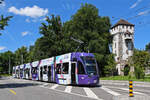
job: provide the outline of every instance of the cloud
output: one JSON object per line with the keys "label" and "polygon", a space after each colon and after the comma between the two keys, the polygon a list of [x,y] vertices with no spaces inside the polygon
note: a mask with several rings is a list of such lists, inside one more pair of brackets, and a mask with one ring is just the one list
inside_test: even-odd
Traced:
{"label": "cloud", "polygon": [[138,0],[130,7],[131,9],[136,7],[139,3],[143,1],[144,0]]}
{"label": "cloud", "polygon": [[30,20],[28,19],[24,20],[29,23],[30,23]]}
{"label": "cloud", "polygon": [[45,17],[41,19],[39,20],[41,21],[46,21],[47,18]]}
{"label": "cloud", "polygon": [[35,5],[32,7],[28,7],[17,9],[17,8],[13,6],[8,9],[8,11],[14,13],[15,14],[27,16],[34,18],[44,16],[47,14],[48,14],[48,9],[44,9],[39,7]]}
{"label": "cloud", "polygon": [[30,18],[32,19],[27,18],[25,21],[28,23],[32,22],[36,23],[34,22],[40,22],[38,21],[42,22],[40,21],[46,21],[46,17],[42,18],[38,18],[40,19],[34,18]]}
{"label": "cloud", "polygon": [[65,10],[70,10],[74,9],[73,5],[69,3],[64,3],[66,4],[62,4],[62,8]]}
{"label": "cloud", "polygon": [[26,31],[21,33],[23,37],[29,34],[29,33],[30,32]]}
{"label": "cloud", "polygon": [[148,10],[138,13],[139,16],[145,15],[149,13],[150,13],[150,10]]}
{"label": "cloud", "polygon": [[2,46],[0,46],[0,51],[6,49],[6,47]]}

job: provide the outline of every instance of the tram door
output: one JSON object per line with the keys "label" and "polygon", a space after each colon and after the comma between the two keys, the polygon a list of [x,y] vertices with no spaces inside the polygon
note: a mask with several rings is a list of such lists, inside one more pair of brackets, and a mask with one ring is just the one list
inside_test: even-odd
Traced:
{"label": "tram door", "polygon": [[48,66],[48,82],[51,82],[51,66]]}
{"label": "tram door", "polygon": [[76,84],[76,64],[77,66],[76,62],[72,62],[71,65],[71,82],[72,84]]}
{"label": "tram door", "polygon": [[40,80],[43,81],[43,67],[40,67]]}

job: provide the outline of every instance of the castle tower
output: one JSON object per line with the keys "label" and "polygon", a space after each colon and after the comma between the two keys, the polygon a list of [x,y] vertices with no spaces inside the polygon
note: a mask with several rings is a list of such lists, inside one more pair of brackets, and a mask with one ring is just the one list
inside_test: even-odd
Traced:
{"label": "castle tower", "polygon": [[116,23],[111,29],[110,31],[112,36],[113,36],[112,52],[115,54],[115,60],[117,63],[116,69],[118,70],[118,74],[120,75],[124,75],[124,73],[122,71],[126,65],[129,57],[133,55],[134,41],[134,25],[122,19]]}

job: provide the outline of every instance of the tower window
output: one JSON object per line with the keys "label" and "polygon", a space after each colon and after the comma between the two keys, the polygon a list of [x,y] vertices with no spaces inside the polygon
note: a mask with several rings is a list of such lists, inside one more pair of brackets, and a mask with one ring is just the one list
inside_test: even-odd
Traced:
{"label": "tower window", "polygon": [[132,29],[132,26],[130,26],[130,29]]}
{"label": "tower window", "polygon": [[127,39],[129,40],[126,40],[126,45],[128,49],[129,50],[133,50],[133,44],[131,39]]}

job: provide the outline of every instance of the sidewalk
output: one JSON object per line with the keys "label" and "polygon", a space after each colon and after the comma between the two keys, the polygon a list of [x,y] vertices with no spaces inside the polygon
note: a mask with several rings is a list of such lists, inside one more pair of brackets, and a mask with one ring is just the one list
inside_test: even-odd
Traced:
{"label": "sidewalk", "polygon": [[134,97],[130,97],[127,95],[121,95],[119,96],[115,96],[114,95],[113,100],[150,100],[150,97],[146,95],[134,95]]}
{"label": "sidewalk", "polygon": [[[150,100],[150,96],[146,95],[134,94],[134,97],[129,97],[129,95],[123,95],[115,96],[114,95],[113,100]],[[103,85],[116,85],[129,86],[129,81],[125,81],[113,80],[100,80],[100,84]],[[140,87],[150,87],[150,82],[141,82],[133,81],[133,86]]]}
{"label": "sidewalk", "polygon": [[[129,86],[129,81],[125,81],[113,80],[100,80],[100,84],[103,85],[118,85]],[[143,82],[133,81],[133,86],[142,87],[150,87],[150,82]]]}

